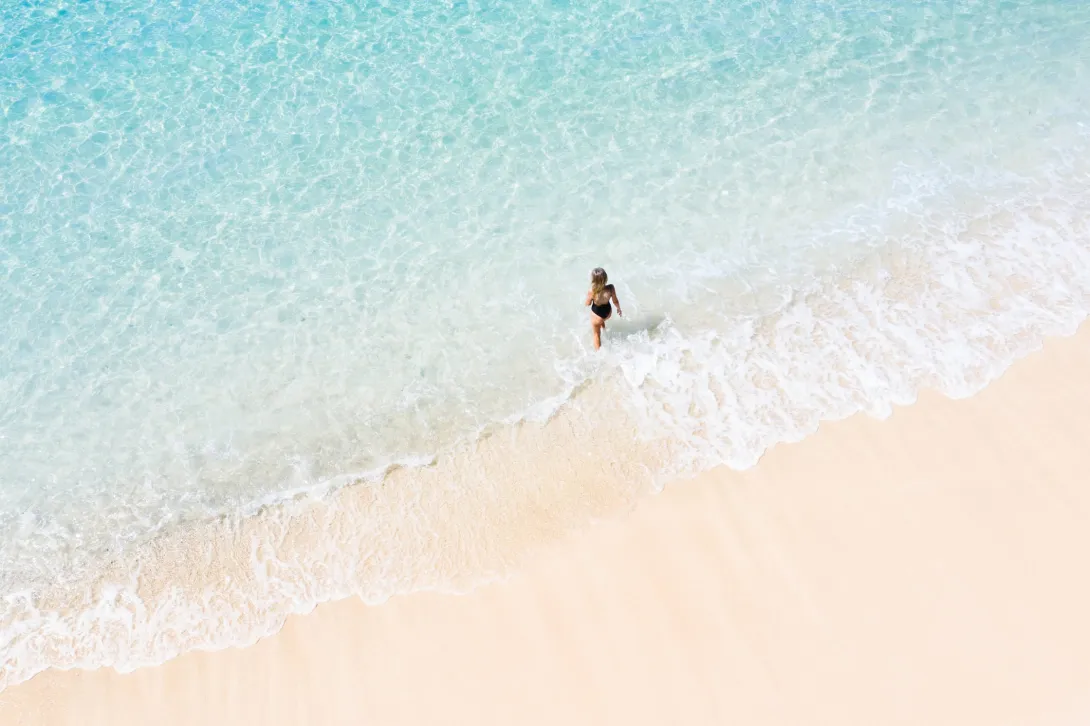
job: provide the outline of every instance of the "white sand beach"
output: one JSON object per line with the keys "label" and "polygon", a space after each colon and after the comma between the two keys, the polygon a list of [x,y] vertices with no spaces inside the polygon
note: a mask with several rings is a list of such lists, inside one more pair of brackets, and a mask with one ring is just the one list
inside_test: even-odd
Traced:
{"label": "white sand beach", "polygon": [[954,401],[930,392],[883,422],[860,415],[825,427],[801,443],[777,446],[748,472],[719,469],[641,500],[634,510],[542,546],[512,577],[463,595],[418,593],[370,607],[355,599],[325,604],[249,648],[194,653],[122,676],[112,670],[45,672],[0,694],[0,723],[42,726],[229,724],[594,724],[927,724],[1077,724],[1090,722],[1090,367],[1090,328],[1071,338],[1054,339],[971,399]]}

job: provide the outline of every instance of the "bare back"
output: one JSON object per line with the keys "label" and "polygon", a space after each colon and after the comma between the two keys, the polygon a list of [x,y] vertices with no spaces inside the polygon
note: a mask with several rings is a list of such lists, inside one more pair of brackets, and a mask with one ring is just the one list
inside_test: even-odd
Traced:
{"label": "bare back", "polygon": [[591,304],[601,306],[608,304],[615,298],[615,292],[613,284],[606,284],[597,296],[591,290],[588,296],[590,298]]}

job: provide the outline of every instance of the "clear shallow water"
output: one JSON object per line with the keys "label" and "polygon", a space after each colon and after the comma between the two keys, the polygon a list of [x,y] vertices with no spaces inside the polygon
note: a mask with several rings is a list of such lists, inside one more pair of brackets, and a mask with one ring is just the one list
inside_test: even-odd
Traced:
{"label": "clear shallow water", "polygon": [[[0,11],[0,545],[1,667],[13,679],[60,658],[41,634],[46,621],[77,643],[80,608],[109,610],[99,595],[51,609],[34,599],[42,583],[70,583],[74,591],[105,569],[125,583],[127,553],[171,525],[245,513],[290,493],[443,451],[497,421],[544,417],[586,382],[616,385],[646,441],[668,441],[664,474],[724,463],[749,466],[769,444],[802,436],[821,420],[910,400],[922,384],[968,394],[1050,333],[1067,331],[1087,314],[1090,267],[1086,231],[1090,8],[1074,2],[703,2],[675,3],[418,3],[387,5],[232,3],[22,5]],[[617,321],[605,355],[592,356],[582,300],[588,270],[599,264],[610,270],[632,322]],[[356,587],[341,582],[307,591],[312,600]]]}

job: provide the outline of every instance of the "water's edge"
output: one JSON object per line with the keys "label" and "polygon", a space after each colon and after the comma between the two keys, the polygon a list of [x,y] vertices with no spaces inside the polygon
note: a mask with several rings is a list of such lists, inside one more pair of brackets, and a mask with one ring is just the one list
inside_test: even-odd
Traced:
{"label": "water's edge", "polygon": [[[344,477],[226,517],[171,526],[100,568],[81,588],[66,583],[9,593],[0,627],[0,689],[24,681],[46,668],[87,669],[108,666],[123,672],[164,662],[187,651],[244,647],[279,630],[289,615],[309,612],[320,603],[355,595],[375,605],[393,596],[423,590],[460,593],[510,574],[532,549],[602,517],[618,515],[671,480],[721,465],[744,470],[775,444],[796,441],[814,433],[820,424],[863,412],[881,418],[929,388],[955,398],[974,394],[1051,337],[1073,334],[1090,312],[1090,262],[1084,218],[1057,213],[1043,221],[1030,213],[982,234],[980,224],[965,226],[950,246],[912,255],[883,250],[809,290],[799,289],[773,313],[728,329],[685,335],[668,324],[614,340],[601,375],[535,419],[508,421],[428,460],[393,465],[372,478]],[[952,268],[951,250],[982,255]],[[866,323],[843,331],[834,325],[858,319],[868,310]]]}

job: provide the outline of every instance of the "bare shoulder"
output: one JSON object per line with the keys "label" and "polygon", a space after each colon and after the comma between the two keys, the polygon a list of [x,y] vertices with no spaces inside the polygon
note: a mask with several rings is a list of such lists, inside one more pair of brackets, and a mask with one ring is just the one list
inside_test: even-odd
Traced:
{"label": "bare shoulder", "polygon": [[611,293],[615,292],[615,286],[612,284],[607,284],[604,289],[609,292]]}

